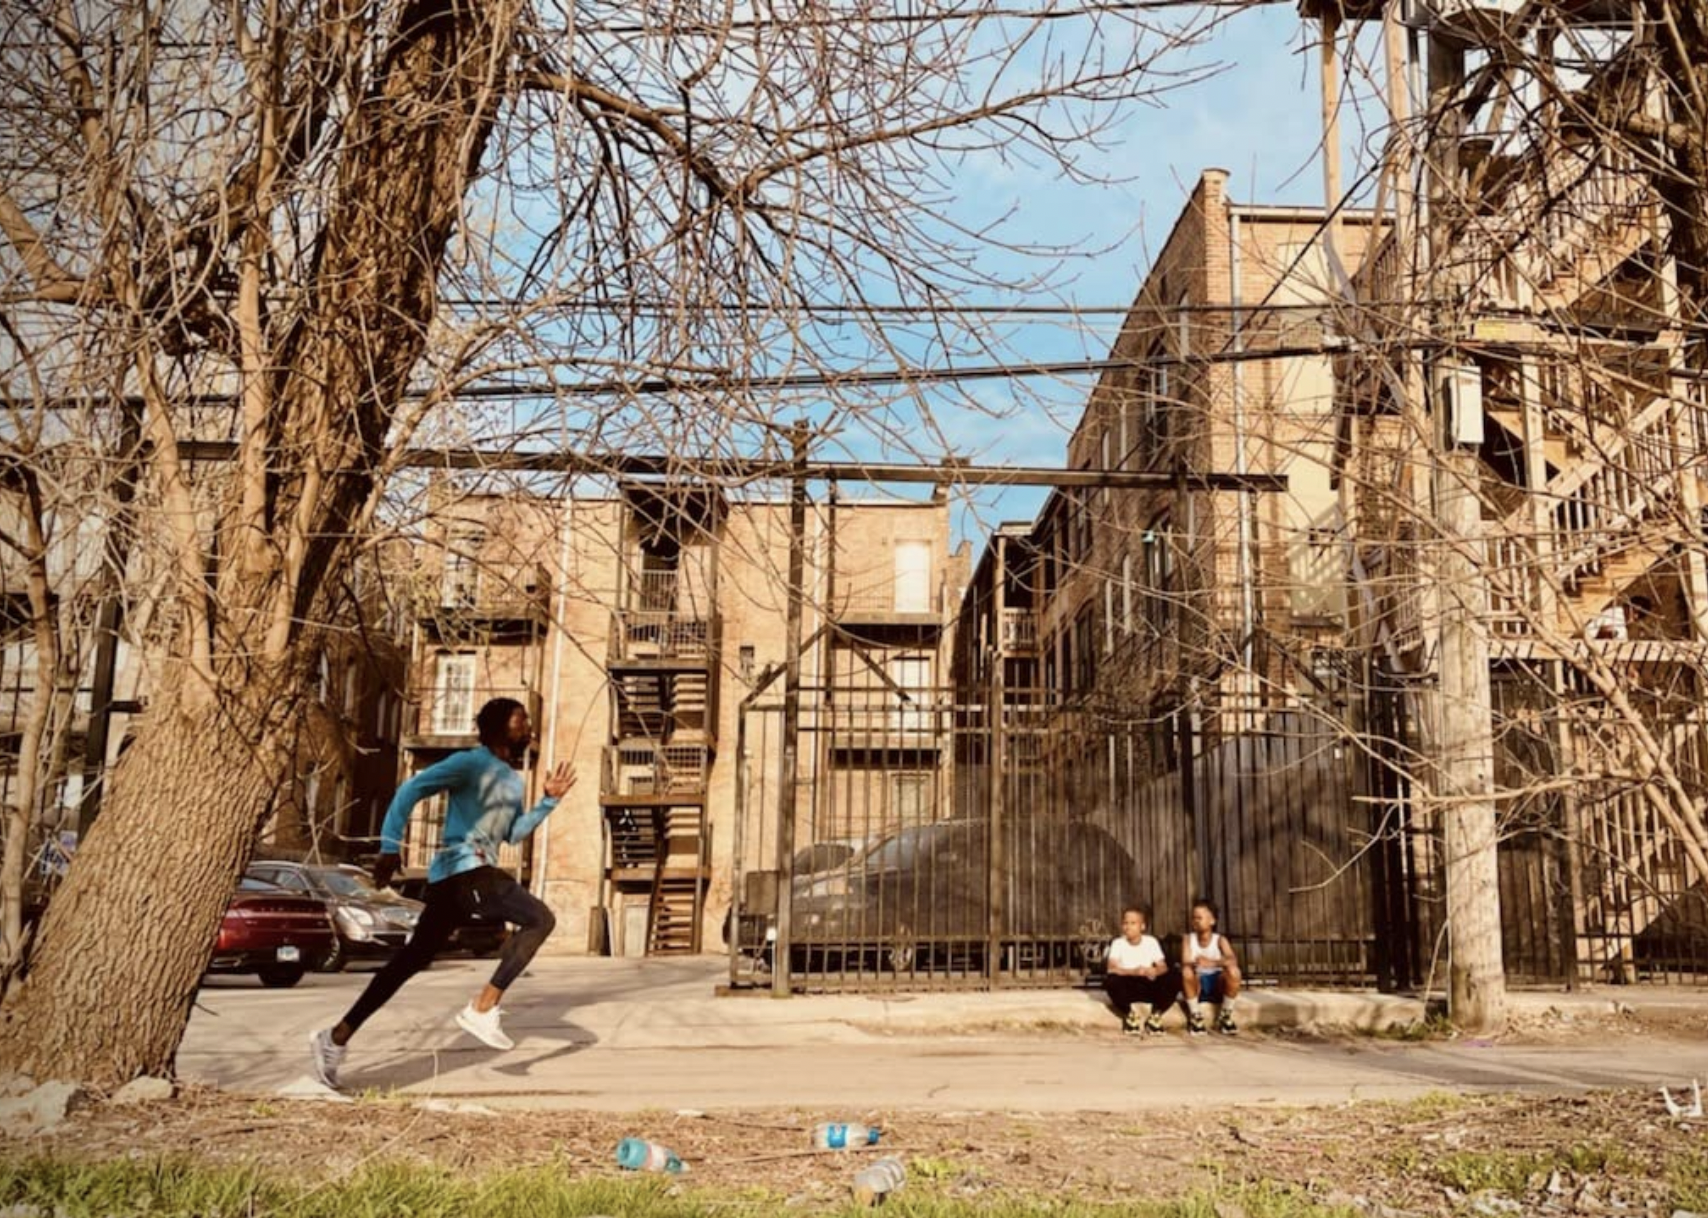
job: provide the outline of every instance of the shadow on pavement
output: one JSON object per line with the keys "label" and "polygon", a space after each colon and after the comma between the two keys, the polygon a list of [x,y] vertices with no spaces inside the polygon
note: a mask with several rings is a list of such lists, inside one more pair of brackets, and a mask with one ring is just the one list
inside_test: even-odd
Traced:
{"label": "shadow on pavement", "polygon": [[[416,1033],[411,1039],[429,1039],[442,1030],[441,1044],[374,1054],[370,1043],[366,1062],[354,1062],[347,1074],[346,1086],[403,1089],[480,1069],[518,1081],[528,1081],[543,1067],[596,1045],[599,1037],[589,1029],[568,1019],[569,1012],[581,1004],[576,993],[552,989],[526,972],[504,1002],[504,1028],[517,1044],[509,1051],[492,1050],[455,1025],[454,1009],[445,1012],[439,1026]],[[410,1001],[410,986],[405,986],[389,1005],[407,1006]],[[466,1094],[466,1085],[457,1089]]]}

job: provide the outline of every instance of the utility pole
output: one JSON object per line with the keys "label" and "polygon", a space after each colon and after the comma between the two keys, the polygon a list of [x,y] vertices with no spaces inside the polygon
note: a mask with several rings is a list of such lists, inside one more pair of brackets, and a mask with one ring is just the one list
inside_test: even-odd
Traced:
{"label": "utility pole", "polygon": [[778,886],[772,985],[773,996],[786,997],[791,993],[793,863],[797,811],[803,638],[807,488],[808,426],[804,421],[795,423],[791,433],[793,466],[790,497],[790,532],[786,621],[783,723],[777,842]]}
{"label": "utility pole", "polygon": [[[1436,362],[1429,373],[1429,441],[1438,553],[1433,567],[1439,600],[1438,696],[1432,788],[1439,806],[1443,836],[1449,949],[1449,1016],[1467,1031],[1497,1030],[1505,1023],[1505,982],[1502,956],[1489,652],[1486,550],[1480,497],[1481,385],[1475,366]],[[1430,112],[1436,124],[1428,143],[1429,184],[1423,286],[1431,324],[1440,325],[1435,305],[1452,297],[1435,282],[1449,236],[1446,223],[1461,205],[1460,129],[1464,120],[1458,101],[1464,80],[1464,47],[1438,24],[1430,29],[1428,48]]]}

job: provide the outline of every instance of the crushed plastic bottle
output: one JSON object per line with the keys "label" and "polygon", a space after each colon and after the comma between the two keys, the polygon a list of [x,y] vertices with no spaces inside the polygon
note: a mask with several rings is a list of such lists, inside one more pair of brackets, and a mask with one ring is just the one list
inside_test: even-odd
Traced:
{"label": "crushed plastic bottle", "polygon": [[906,1167],[900,1159],[892,1156],[880,1159],[855,1173],[852,1182],[852,1196],[858,1205],[869,1207],[878,1204],[891,1194],[900,1190],[906,1181]]}
{"label": "crushed plastic bottle", "polygon": [[686,1171],[686,1166],[673,1151],[657,1143],[634,1137],[626,1137],[619,1142],[616,1152],[616,1161],[620,1167],[630,1170],[679,1174]]}
{"label": "crushed plastic bottle", "polygon": [[813,1145],[819,1149],[844,1149],[861,1146],[875,1145],[880,1141],[881,1130],[877,1127],[860,1124],[840,1123],[820,1123],[813,1129]]}

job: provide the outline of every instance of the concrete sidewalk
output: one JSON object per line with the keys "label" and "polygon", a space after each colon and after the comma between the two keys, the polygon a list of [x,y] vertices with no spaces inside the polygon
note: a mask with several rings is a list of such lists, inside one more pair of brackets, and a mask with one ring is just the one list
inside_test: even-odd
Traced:
{"label": "concrete sidewalk", "polygon": [[[537,961],[507,1000],[505,1026],[519,1044],[497,1055],[456,1030],[451,1017],[491,970],[487,962],[448,960],[414,980],[354,1041],[346,1069],[347,1086],[479,1099],[481,1104],[619,1110],[824,1105],[864,1108],[1111,1110],[1174,1104],[1182,1093],[1222,1103],[1321,1103],[1376,1096],[1402,1098],[1434,1090],[1572,1089],[1708,1079],[1708,1048],[1699,1043],[1627,1038],[1605,1048],[1368,1040],[1316,1041],[1263,1036],[1265,1028],[1311,1025],[1372,1030],[1410,1023],[1424,1014],[1417,1000],[1363,993],[1258,990],[1239,1004],[1242,1038],[1122,1037],[1099,994],[1075,990],[773,997],[715,995],[726,968],[720,959],[652,960],[557,958]],[[361,973],[310,977],[294,990],[265,991],[246,979],[218,979],[204,988],[179,1057],[180,1076],[242,1091],[273,1092],[304,1076],[308,1033],[336,1021],[367,979]],[[1513,995],[1516,1010],[1606,1013],[1615,1003],[1702,1005],[1703,993],[1630,989],[1613,993]]]}

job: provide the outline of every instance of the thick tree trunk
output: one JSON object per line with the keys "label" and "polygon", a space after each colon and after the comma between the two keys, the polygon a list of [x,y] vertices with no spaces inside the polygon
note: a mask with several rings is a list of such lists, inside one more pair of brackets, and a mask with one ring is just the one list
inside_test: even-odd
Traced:
{"label": "thick tree trunk", "polygon": [[0,1009],[0,1070],[24,1072],[39,1080],[61,1077],[109,1087],[143,1074],[168,1075],[230,893],[278,790],[278,730],[291,719],[291,700],[276,698],[276,688],[256,684],[235,709],[210,703],[157,705],[115,773],[114,797],[80,845],[77,860],[43,920],[31,970],[11,986]]}

